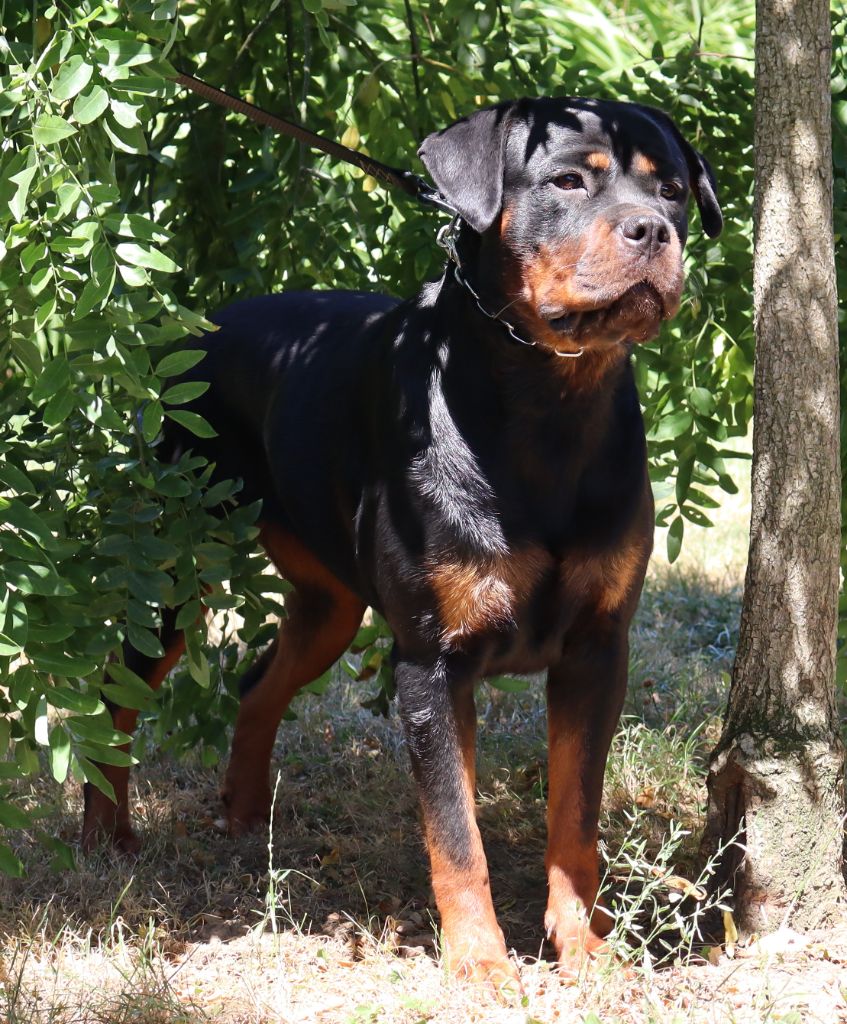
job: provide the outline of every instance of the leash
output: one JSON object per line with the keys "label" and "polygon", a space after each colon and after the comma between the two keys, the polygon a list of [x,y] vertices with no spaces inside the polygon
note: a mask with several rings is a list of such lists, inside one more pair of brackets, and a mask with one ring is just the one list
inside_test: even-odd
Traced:
{"label": "leash", "polygon": [[[447,253],[456,281],[470,293],[479,309],[485,316],[502,324],[511,339],[528,347],[535,347],[537,343],[523,338],[511,323],[498,313],[492,313],[484,307],[478,294],[464,275],[455,245],[460,219],[458,212],[437,190],[417,174],[385,164],[334,141],[326,139],[301,125],[278,116],[215,87],[191,75],[179,72],[173,80],[178,84],[206,100],[237,113],[337,159],[357,167],[386,186],[398,188],[425,205],[434,207],[451,215],[451,221],[440,229],[436,241]],[[561,358],[578,358],[583,352],[582,348],[577,352],[566,352],[553,348],[553,352]]]}
{"label": "leash", "polygon": [[188,74],[180,73],[172,80],[203,98],[229,110],[242,114],[252,120],[344,162],[354,165],[386,186],[399,188],[408,195],[427,205],[431,205],[455,216],[458,212],[440,193],[421,177],[413,172],[392,167],[334,141],[326,139],[296,123],[285,119],[214,87]]}

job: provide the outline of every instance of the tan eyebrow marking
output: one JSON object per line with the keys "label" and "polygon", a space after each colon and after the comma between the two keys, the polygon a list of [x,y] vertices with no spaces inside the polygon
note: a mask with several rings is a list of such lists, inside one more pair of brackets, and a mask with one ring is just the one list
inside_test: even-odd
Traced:
{"label": "tan eyebrow marking", "polygon": [[610,166],[610,158],[606,153],[598,152],[593,152],[586,155],[585,160],[585,165],[591,169],[598,170],[607,170]]}
{"label": "tan eyebrow marking", "polygon": [[634,159],[634,167],[637,172],[647,174],[653,174],[657,173],[658,167],[653,159],[643,154],[637,153]]}

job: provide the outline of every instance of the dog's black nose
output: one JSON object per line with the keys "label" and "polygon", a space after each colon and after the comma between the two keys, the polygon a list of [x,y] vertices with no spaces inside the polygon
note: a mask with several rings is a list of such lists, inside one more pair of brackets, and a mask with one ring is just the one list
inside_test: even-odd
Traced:
{"label": "dog's black nose", "polygon": [[670,228],[668,223],[662,216],[646,214],[631,215],[620,223],[618,228],[627,244],[637,250],[641,254],[651,258],[657,256],[670,241]]}

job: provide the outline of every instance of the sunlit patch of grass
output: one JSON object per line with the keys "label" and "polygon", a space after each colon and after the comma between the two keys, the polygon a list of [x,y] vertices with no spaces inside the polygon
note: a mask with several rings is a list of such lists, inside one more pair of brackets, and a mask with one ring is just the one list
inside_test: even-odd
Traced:
{"label": "sunlit patch of grass", "polygon": [[691,0],[681,3],[670,0],[585,0],[570,0],[564,12],[560,3],[550,2],[546,10],[548,28],[554,41],[564,45],[573,37],[579,42],[579,58],[589,60],[608,71],[610,79],[640,63],[650,59],[656,43],[660,43],[664,54],[669,55],[698,48],[705,53],[748,60],[752,58],[755,19],[754,4],[732,0]]}
{"label": "sunlit patch of grass", "polygon": [[[282,727],[274,761],[280,777],[272,832],[233,840],[219,833],[218,774],[195,759],[177,763],[165,756],[148,756],[134,774],[133,811],[145,844],[140,859],[130,863],[104,850],[80,860],[77,872],[52,872],[49,853],[35,845],[28,851],[29,877],[0,880],[0,1018],[14,1024],[241,1022],[497,1024],[593,1020],[668,1023],[685,1020],[762,1022],[803,1003],[784,996],[768,971],[748,972],[745,991],[737,998],[738,964],[721,971],[702,960],[655,970],[655,958],[698,949],[693,923],[702,901],[677,897],[700,879],[698,853],[708,753],[717,736],[737,632],[743,557],[715,562],[713,549],[741,551],[746,517],[736,509],[702,544],[693,531],[677,566],[654,561],[632,632],[629,693],[608,763],[601,831],[622,945],[634,961],[625,970],[615,961],[563,984],[543,939],[545,818],[547,786],[544,686],[538,679],[520,694],[480,687],[477,705],[479,724],[478,817],[486,846],[495,905],[510,947],[516,950],[527,995],[523,1007],[502,1008],[489,993],[448,978],[439,959],[437,924],[409,766],[397,716],[376,718],[361,707],[362,690],[341,672],[327,695],[297,701],[297,719]],[[70,784],[47,826],[72,843],[80,824],[81,794]],[[32,799],[47,803],[46,783],[35,781]]]}

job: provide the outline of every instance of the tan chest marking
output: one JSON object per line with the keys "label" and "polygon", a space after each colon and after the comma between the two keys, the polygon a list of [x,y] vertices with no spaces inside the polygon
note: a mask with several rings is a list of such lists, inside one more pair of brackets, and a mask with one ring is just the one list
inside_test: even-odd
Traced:
{"label": "tan chest marking", "polygon": [[562,581],[566,590],[575,595],[580,595],[598,611],[604,614],[614,613],[624,606],[634,591],[640,587],[643,580],[644,569],[648,555],[642,538],[637,538],[617,550],[594,556],[578,556],[567,559],[562,565]]}
{"label": "tan chest marking", "polygon": [[443,638],[452,641],[463,639],[486,631],[504,627],[515,621],[516,612],[528,599],[533,589],[551,563],[549,556],[539,548],[528,548],[499,558],[483,561],[446,561],[432,567],[427,576],[435,593]]}

